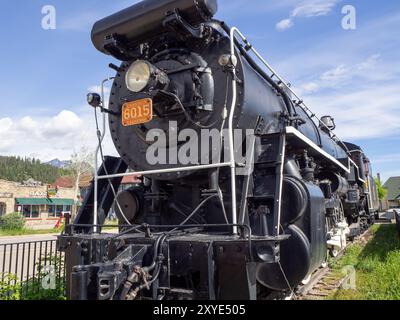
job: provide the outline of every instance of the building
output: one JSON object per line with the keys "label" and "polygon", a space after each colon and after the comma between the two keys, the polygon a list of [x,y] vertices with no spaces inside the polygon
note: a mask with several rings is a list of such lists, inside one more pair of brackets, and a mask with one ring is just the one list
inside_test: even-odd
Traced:
{"label": "building", "polygon": [[50,186],[31,180],[21,183],[0,180],[0,215],[4,215],[19,211],[26,219],[27,223],[27,227],[41,226],[51,226],[61,217],[63,213],[68,212],[72,213],[75,209],[77,199],[73,188],[67,188],[55,186]]}
{"label": "building", "polygon": [[387,194],[386,200],[387,206],[388,209],[393,208],[400,208],[400,177],[390,177],[385,183],[383,186],[387,189],[388,193]]}
{"label": "building", "polygon": [[[82,203],[87,193],[90,189],[91,184],[93,180],[93,175],[89,174],[88,174],[81,176],[81,177],[79,181],[79,191],[80,197],[76,200],[78,200],[78,204]],[[66,188],[73,188],[75,187],[75,183],[74,179],[70,176],[65,176],[57,179],[54,185],[59,187]]]}

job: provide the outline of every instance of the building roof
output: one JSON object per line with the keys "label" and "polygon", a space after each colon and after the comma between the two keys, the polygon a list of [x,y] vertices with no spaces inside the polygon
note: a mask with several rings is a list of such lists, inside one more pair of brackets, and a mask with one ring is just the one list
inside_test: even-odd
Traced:
{"label": "building roof", "polygon": [[139,180],[140,176],[132,175],[134,176],[124,176],[122,180],[121,184],[127,185],[132,184],[136,184],[141,183],[141,180]]}
{"label": "building roof", "polygon": [[400,176],[398,177],[391,177],[387,180],[383,186],[388,190],[387,199],[389,201],[398,199],[400,196]]}
{"label": "building roof", "polygon": [[[58,178],[54,184],[54,186],[60,187],[63,188],[73,188],[74,186],[74,181],[73,177],[69,176],[64,176],[59,178]],[[88,187],[89,187],[93,179],[92,175],[85,175],[81,177],[79,183],[79,187],[83,188]]]}
{"label": "building roof", "polygon": [[[54,184],[54,186],[60,187],[63,188],[73,188],[74,184],[73,177],[69,176],[65,176],[58,178]],[[140,176],[124,176],[122,180],[121,184],[127,185],[141,183],[141,180],[139,180]],[[79,184],[80,187],[83,188],[89,187],[92,183],[93,177],[92,175],[85,175],[81,177]]]}

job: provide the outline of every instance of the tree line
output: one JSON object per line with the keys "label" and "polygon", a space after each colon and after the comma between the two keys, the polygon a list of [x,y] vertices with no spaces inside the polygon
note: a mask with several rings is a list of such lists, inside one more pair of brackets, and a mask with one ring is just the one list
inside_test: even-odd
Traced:
{"label": "tree line", "polygon": [[22,182],[31,179],[45,183],[50,184],[55,182],[59,177],[64,176],[70,174],[69,170],[57,168],[48,164],[43,164],[40,160],[33,158],[14,157],[10,157],[0,156],[0,179],[16,182]]}

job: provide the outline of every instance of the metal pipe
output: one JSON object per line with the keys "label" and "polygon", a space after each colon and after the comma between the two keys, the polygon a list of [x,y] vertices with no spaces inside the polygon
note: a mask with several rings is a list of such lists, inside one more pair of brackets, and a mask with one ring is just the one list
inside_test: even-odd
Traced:
{"label": "metal pipe", "polygon": [[280,156],[279,175],[278,198],[276,201],[275,206],[277,206],[276,214],[276,221],[277,225],[275,227],[275,236],[279,236],[280,234],[281,219],[282,203],[283,182],[284,174],[284,163],[286,155],[286,133],[282,133],[280,151],[281,152]]}
{"label": "metal pipe", "polygon": [[[106,113],[103,112],[102,115],[103,119],[102,130],[101,136],[98,137],[99,139],[98,145],[95,152],[95,157],[94,161],[95,161],[94,184],[94,206],[93,221],[93,225],[95,226],[93,231],[94,233],[98,233],[99,228],[97,227],[98,221],[98,182],[99,178],[98,173],[98,158],[102,142],[103,142],[106,132]],[[102,81],[101,86],[101,93],[102,107],[104,108],[105,107],[104,102],[105,97],[104,92],[104,86],[107,82],[111,81],[115,78],[113,76]],[[99,132],[96,132],[97,135],[99,135]]]}
{"label": "metal pipe", "polygon": [[149,175],[165,173],[170,173],[186,171],[197,170],[203,170],[213,168],[217,168],[230,166],[232,164],[229,162],[223,162],[225,163],[221,163],[206,165],[192,166],[167,169],[152,170],[144,171],[138,171],[118,174],[106,175],[102,176],[98,176],[98,180],[108,179],[113,178],[118,178],[130,176],[145,175]]}
{"label": "metal pipe", "polygon": [[[230,157],[231,179],[231,186],[232,220],[233,225],[237,224],[237,216],[236,177],[236,164],[235,157],[234,142],[233,121],[236,107],[237,97],[237,92],[236,69],[236,64],[237,58],[236,61],[232,61],[232,73],[233,77],[232,82],[232,101],[229,119],[229,141]],[[230,30],[231,52],[231,58],[236,57],[235,52],[235,34],[239,34],[239,36],[244,37],[242,33],[235,27]],[[237,226],[233,226],[233,234],[237,235],[238,231]]]}

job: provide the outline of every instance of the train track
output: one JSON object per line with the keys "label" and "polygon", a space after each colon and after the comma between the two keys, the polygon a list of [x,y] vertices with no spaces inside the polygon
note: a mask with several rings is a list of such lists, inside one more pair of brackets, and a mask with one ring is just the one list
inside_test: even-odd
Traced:
{"label": "train track", "polygon": [[[330,296],[340,289],[349,280],[348,275],[344,275],[330,268],[328,262],[325,266],[320,268],[314,272],[307,284],[299,286],[289,298],[292,300],[323,300]],[[338,253],[334,260],[339,260],[350,246],[356,244],[360,244],[364,246],[370,241],[373,235],[370,229],[368,229],[363,234],[356,237],[348,246]],[[386,223],[383,221],[378,221],[377,224]]]}

